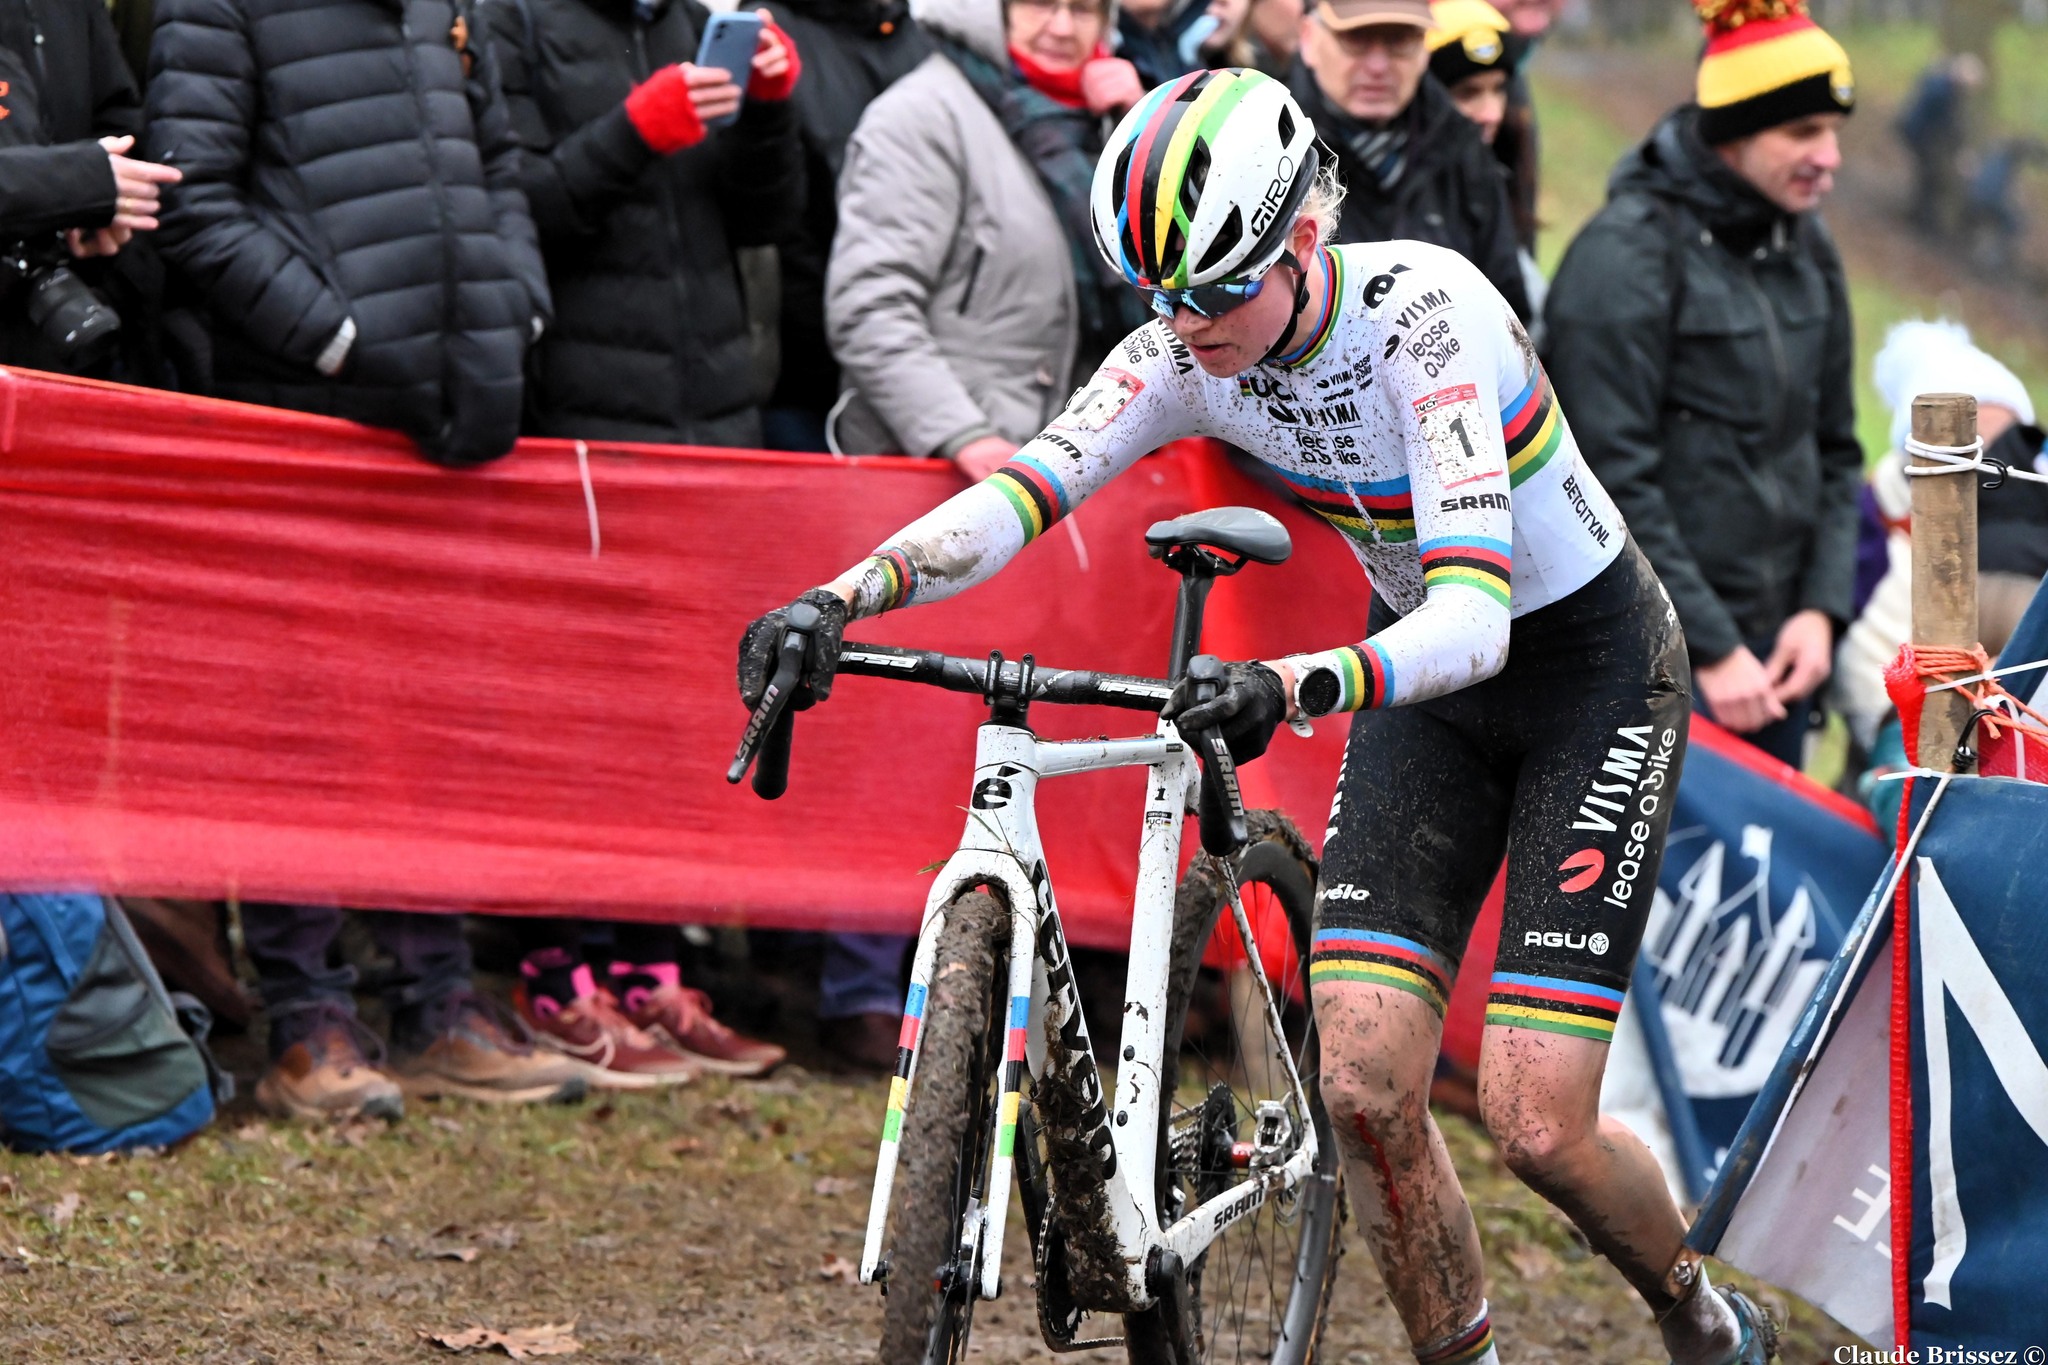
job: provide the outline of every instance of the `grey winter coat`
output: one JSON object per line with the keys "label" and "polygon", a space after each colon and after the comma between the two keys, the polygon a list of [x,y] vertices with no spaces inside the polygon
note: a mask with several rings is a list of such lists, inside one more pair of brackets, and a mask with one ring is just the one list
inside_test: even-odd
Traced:
{"label": "grey winter coat", "polygon": [[[1022,444],[1052,418],[1074,387],[1079,324],[1071,253],[1048,191],[994,114],[953,62],[936,52],[871,103],[850,143],[839,185],[839,222],[825,281],[828,337],[842,369],[842,397],[829,432],[840,452],[950,456],[973,440],[994,434]],[[933,0],[918,9],[919,23],[999,63],[1008,63],[1000,0]]]}

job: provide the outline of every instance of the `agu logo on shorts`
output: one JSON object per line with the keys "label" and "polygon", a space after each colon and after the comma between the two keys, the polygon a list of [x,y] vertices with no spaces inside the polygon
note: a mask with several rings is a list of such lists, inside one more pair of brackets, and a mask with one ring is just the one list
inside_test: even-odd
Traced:
{"label": "agu logo on shorts", "polygon": [[1559,872],[1574,873],[1559,884],[1559,890],[1568,893],[1575,893],[1593,886],[1601,877],[1605,869],[1604,852],[1594,848],[1588,848],[1571,855],[1559,867]]}

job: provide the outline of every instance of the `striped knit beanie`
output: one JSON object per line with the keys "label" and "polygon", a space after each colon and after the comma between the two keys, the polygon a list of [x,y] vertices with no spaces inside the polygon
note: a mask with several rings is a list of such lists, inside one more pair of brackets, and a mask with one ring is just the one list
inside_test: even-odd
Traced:
{"label": "striped knit beanie", "polygon": [[1697,99],[1702,111],[1699,131],[1706,142],[1716,146],[1817,113],[1848,113],[1854,106],[1854,82],[1846,50],[1807,16],[1804,0],[1693,0],[1706,26],[1706,44],[1697,75]]}
{"label": "striped knit beanie", "polygon": [[1471,76],[1489,71],[1509,69],[1512,64],[1508,36],[1512,29],[1507,19],[1488,0],[1433,0],[1431,12],[1435,25],[1426,35],[1431,73],[1448,88]]}

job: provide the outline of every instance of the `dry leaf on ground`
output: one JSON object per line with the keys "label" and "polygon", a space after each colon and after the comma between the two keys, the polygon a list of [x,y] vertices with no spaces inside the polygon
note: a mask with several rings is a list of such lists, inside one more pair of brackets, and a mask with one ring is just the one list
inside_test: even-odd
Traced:
{"label": "dry leaf on ground", "polygon": [[53,1229],[61,1230],[69,1224],[82,1206],[81,1196],[75,1192],[68,1192],[45,1211],[45,1217]]}
{"label": "dry leaf on ground", "polygon": [[686,1136],[677,1138],[670,1143],[668,1149],[670,1153],[678,1156],[695,1153],[703,1150],[705,1145],[701,1138]]}
{"label": "dry leaf on ground", "polygon": [[858,1265],[837,1254],[827,1253],[823,1257],[817,1273],[820,1279],[851,1284],[859,1284]]}
{"label": "dry leaf on ground", "polygon": [[500,1350],[515,1360],[569,1355],[580,1351],[581,1344],[574,1336],[575,1320],[560,1324],[547,1324],[501,1332],[479,1325],[461,1329],[438,1332],[415,1329],[421,1339],[457,1352]]}
{"label": "dry leaf on ground", "polygon": [[1510,1247],[1505,1253],[1505,1257],[1521,1279],[1531,1282],[1539,1282],[1548,1278],[1561,1268],[1561,1262],[1548,1248],[1539,1244],[1526,1244]]}
{"label": "dry leaf on ground", "polygon": [[0,1196],[12,1196],[18,1192],[18,1186],[14,1177],[10,1174],[0,1174]]}
{"label": "dry leaf on ground", "polygon": [[450,1260],[468,1263],[475,1261],[479,1255],[478,1248],[468,1245],[440,1243],[429,1243],[418,1248],[414,1253],[415,1259],[428,1260]]}
{"label": "dry leaf on ground", "polygon": [[831,1197],[854,1192],[859,1188],[860,1182],[848,1178],[825,1176],[815,1181],[813,1187],[814,1193],[821,1196]]}

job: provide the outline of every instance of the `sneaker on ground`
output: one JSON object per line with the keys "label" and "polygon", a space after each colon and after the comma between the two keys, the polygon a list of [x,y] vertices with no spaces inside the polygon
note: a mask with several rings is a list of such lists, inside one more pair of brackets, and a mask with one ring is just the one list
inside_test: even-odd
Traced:
{"label": "sneaker on ground", "polygon": [[1729,1304],[1741,1326],[1741,1336],[1735,1352],[1727,1361],[1725,1365],[1765,1365],[1778,1358],[1778,1328],[1768,1313],[1742,1292],[1727,1286],[1712,1286],[1712,1291]]}
{"label": "sneaker on ground", "polygon": [[704,992],[677,984],[664,983],[652,989],[633,985],[622,996],[624,1012],[634,1024],[678,1050],[705,1071],[738,1077],[760,1077],[786,1059],[785,1047],[745,1036],[713,1017],[708,996]]}
{"label": "sneaker on ground", "polygon": [[576,1063],[592,1086],[605,1089],[644,1089],[686,1083],[697,1078],[698,1064],[667,1043],[638,1027],[619,1010],[616,999],[607,991],[596,987],[565,1005],[522,984],[514,988],[514,1005],[521,1019],[531,1029],[539,1046],[556,1052]]}
{"label": "sneaker on ground", "polygon": [[404,1117],[402,1089],[380,1068],[383,1048],[352,1012],[340,1006],[319,1006],[304,1034],[284,1049],[259,1080],[254,1093],[258,1107],[272,1117],[305,1121],[342,1121],[360,1118],[376,1118],[394,1122]]}
{"label": "sneaker on ground", "polygon": [[488,1103],[572,1103],[585,1097],[590,1083],[583,1067],[556,1052],[538,1050],[527,1027],[495,998],[465,989],[452,997],[442,1009],[440,1030],[393,1069],[406,1093],[427,1099],[450,1095]]}

